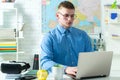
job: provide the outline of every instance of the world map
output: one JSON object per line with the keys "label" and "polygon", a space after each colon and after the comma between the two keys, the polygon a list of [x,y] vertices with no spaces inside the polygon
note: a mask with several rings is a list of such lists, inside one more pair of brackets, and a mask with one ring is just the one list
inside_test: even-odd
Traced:
{"label": "world map", "polygon": [[[101,13],[100,0],[67,0],[73,3],[75,7],[76,10],[75,13],[77,16],[74,21],[74,22],[73,26],[80,29],[84,30],[88,33],[95,33],[95,28],[97,27],[101,27]],[[45,33],[51,30],[56,27],[57,23],[56,15],[57,7],[61,1],[65,1],[63,0],[42,0],[42,33]]]}

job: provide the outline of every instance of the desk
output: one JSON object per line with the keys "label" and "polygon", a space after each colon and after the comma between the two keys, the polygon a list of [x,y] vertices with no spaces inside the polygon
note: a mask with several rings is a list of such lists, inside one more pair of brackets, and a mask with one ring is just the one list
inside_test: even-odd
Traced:
{"label": "desk", "polygon": [[[111,71],[110,76],[109,77],[99,78],[85,79],[83,80],[120,80],[120,70],[114,70],[116,71]],[[0,72],[0,80],[16,80],[14,79],[5,79],[6,74],[1,73],[1,70]],[[62,80],[73,80],[73,79],[66,75],[62,76],[65,78]],[[50,74],[47,79],[48,80],[54,80],[51,76]],[[39,79],[35,79],[33,80],[37,80]]]}
{"label": "desk", "polygon": [[[83,80],[120,80],[120,70],[114,70],[113,72],[112,70],[109,77],[98,78],[86,79]],[[62,80],[73,80],[73,79],[66,75],[62,76],[65,78]],[[50,74],[47,79],[48,80],[54,80]]]}

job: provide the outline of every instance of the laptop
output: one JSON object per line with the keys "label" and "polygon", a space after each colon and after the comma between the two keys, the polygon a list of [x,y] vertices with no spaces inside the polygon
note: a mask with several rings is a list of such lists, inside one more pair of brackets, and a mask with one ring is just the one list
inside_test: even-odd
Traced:
{"label": "laptop", "polygon": [[75,77],[71,77],[74,79],[78,79],[76,80],[90,78],[105,77],[109,76],[111,67],[113,52],[111,51],[104,51],[100,52],[96,51],[98,52],[83,52],[79,54],[78,64],[77,69],[78,69],[77,73]]}

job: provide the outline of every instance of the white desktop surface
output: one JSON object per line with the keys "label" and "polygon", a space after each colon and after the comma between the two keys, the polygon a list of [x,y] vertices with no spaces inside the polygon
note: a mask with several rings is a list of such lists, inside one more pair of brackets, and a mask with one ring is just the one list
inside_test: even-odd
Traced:
{"label": "white desktop surface", "polygon": [[[110,76],[108,77],[99,78],[85,79],[83,80],[120,80],[120,70],[113,70],[115,71],[111,71]],[[1,70],[0,73],[0,80],[16,80],[14,79],[5,79],[6,75],[6,74],[1,73]],[[65,75],[64,74],[64,79],[62,80],[72,80],[69,76]],[[50,74],[47,79],[48,80],[54,80]],[[35,79],[33,80],[37,80],[39,79]],[[58,75],[59,75],[59,74],[58,73]]]}

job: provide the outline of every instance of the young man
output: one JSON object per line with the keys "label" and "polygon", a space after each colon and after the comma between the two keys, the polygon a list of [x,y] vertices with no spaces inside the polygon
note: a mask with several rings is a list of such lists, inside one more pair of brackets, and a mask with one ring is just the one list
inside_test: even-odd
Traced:
{"label": "young man", "polygon": [[58,19],[58,24],[55,29],[54,29],[47,34],[44,38],[41,44],[41,55],[40,62],[41,68],[47,70],[49,72],[51,72],[51,69],[54,65],[59,64],[63,65],[64,67],[64,72],[68,74],[75,75],[76,75],[77,69],[78,56],[80,52],[89,52],[93,50],[92,48],[91,41],[88,35],[83,31],[74,27],[72,27],[73,22],[76,16],[75,15],[75,8],[73,4],[71,2],[67,1],[64,1],[59,4],[57,14],[56,12],[57,21]]}

